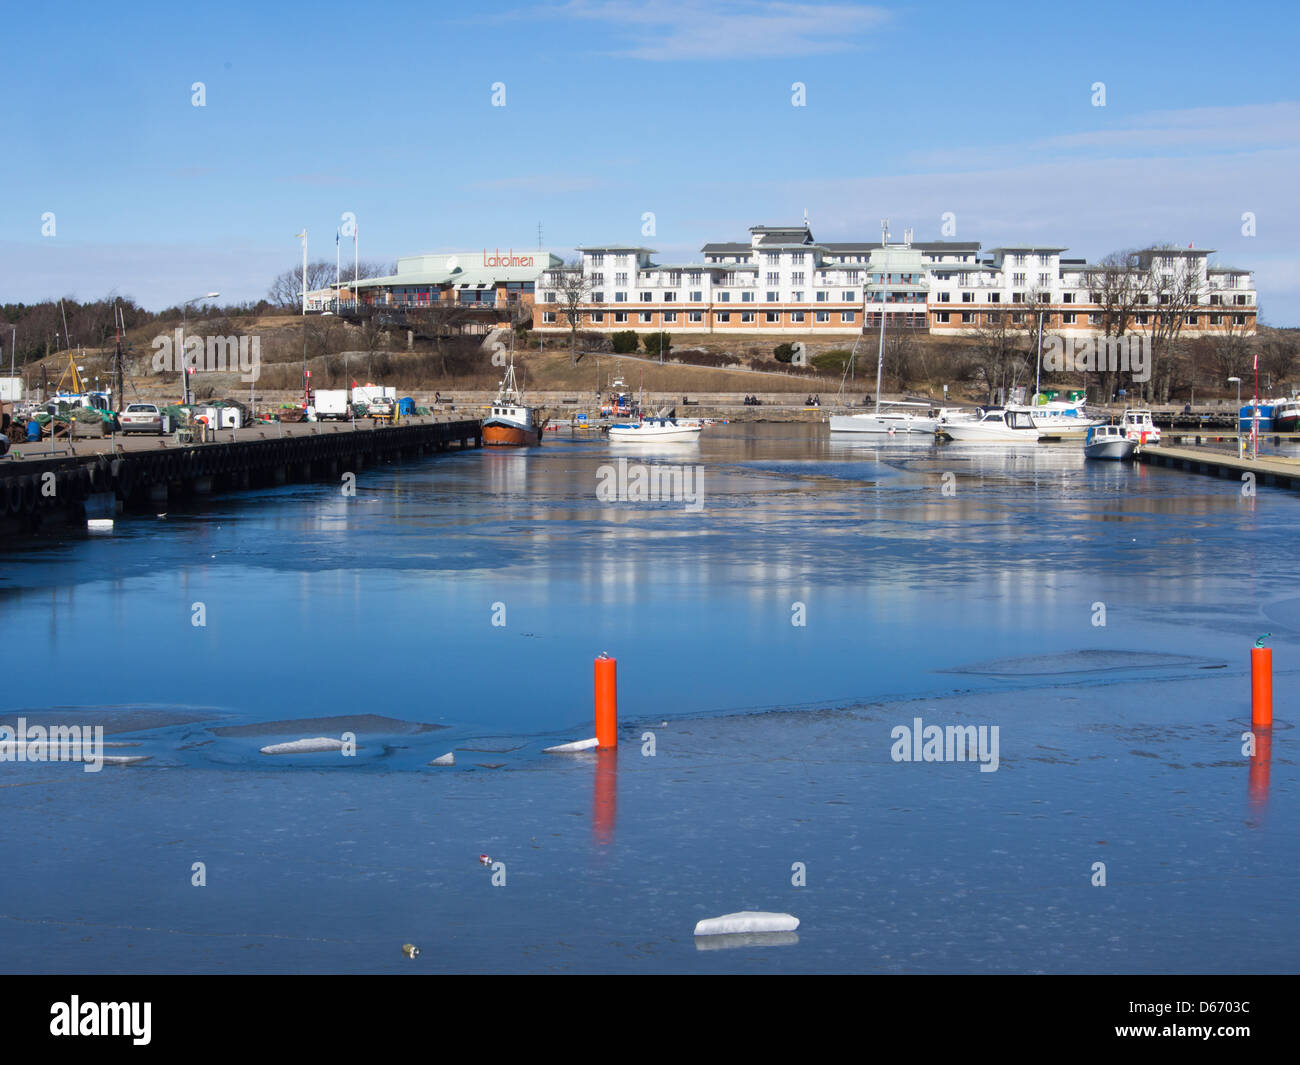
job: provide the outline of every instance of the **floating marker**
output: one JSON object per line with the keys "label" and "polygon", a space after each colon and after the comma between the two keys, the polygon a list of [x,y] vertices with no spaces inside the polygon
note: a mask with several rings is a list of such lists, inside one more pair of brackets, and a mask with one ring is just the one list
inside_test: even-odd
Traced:
{"label": "floating marker", "polygon": [[603,651],[594,661],[595,726],[597,745],[601,748],[609,748],[617,746],[617,660]]}
{"label": "floating marker", "polygon": [[1272,649],[1264,646],[1263,642],[1270,634],[1266,633],[1258,639],[1251,651],[1252,711],[1252,728],[1271,728],[1273,720],[1273,700]]}

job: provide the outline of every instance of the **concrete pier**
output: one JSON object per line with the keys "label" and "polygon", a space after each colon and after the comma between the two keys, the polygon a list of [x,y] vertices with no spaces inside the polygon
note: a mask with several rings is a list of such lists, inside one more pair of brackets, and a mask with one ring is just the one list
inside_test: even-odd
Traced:
{"label": "concrete pier", "polygon": [[173,436],[137,436],[64,441],[16,444],[0,462],[0,536],[34,534],[45,528],[85,526],[87,498],[112,493],[119,511],[152,507],[175,498],[334,475],[331,470],[357,470],[380,461],[421,456],[453,448],[482,447],[481,420],[456,416],[406,417],[395,425],[382,422],[258,423],[240,430],[218,430],[204,443],[183,443]]}

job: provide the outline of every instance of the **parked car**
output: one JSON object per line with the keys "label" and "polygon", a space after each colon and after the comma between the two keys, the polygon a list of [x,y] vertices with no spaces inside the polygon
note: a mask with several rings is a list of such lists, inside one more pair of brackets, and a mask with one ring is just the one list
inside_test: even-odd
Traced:
{"label": "parked car", "polygon": [[371,398],[367,404],[369,416],[376,418],[391,418],[394,414],[396,405],[393,399],[385,396],[377,396]]}
{"label": "parked car", "polygon": [[157,405],[144,403],[133,403],[128,405],[126,409],[121,415],[119,420],[122,433],[141,432],[154,433],[159,435],[163,434],[163,416]]}

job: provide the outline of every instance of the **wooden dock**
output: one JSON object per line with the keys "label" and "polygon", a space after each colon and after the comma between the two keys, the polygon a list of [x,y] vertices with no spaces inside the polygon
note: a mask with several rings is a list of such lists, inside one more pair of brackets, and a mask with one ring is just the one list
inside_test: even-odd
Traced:
{"label": "wooden dock", "polygon": [[403,418],[398,422],[257,423],[244,429],[213,430],[205,442],[185,442],[175,436],[136,435],[16,444],[0,462],[0,536],[32,534],[49,527],[85,526],[87,517],[114,516],[124,510],[158,508],[170,499],[314,479],[333,479],[380,462],[482,445],[482,421],[459,416],[435,415]]}

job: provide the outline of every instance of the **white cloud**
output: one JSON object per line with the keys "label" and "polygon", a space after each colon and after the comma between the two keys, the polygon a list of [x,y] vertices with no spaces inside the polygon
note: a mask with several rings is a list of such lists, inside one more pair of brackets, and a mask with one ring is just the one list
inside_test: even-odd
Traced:
{"label": "white cloud", "polygon": [[823,54],[855,48],[854,38],[888,21],[888,12],[879,7],[846,3],[819,4],[765,0],[715,0],[707,5],[675,0],[572,0],[546,14],[606,24],[622,37],[613,51],[616,55],[653,61],[739,59]]}

